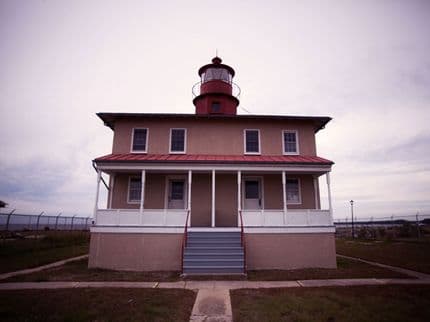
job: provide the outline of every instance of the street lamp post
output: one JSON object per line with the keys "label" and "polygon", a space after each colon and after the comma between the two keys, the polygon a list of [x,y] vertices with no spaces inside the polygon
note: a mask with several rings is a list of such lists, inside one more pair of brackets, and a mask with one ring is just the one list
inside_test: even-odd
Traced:
{"label": "street lamp post", "polygon": [[352,233],[352,237],[354,240],[354,223],[353,208],[354,201],[352,200],[350,200],[351,210],[351,217]]}

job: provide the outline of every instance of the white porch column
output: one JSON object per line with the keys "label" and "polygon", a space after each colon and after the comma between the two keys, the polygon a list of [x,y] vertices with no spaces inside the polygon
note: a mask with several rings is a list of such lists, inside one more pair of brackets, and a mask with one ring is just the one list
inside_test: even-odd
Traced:
{"label": "white porch column", "polygon": [[282,178],[283,196],[283,221],[284,225],[286,224],[287,220],[287,201],[286,184],[286,172],[284,171],[282,171]]}
{"label": "white porch column", "polygon": [[191,220],[191,192],[192,176],[192,172],[190,169],[188,172],[188,193],[187,195],[188,199],[187,204],[187,208],[190,213],[188,219],[187,225],[190,226]]}
{"label": "white porch column", "polygon": [[328,172],[327,171],[326,176],[327,186],[328,194],[329,210],[332,222],[333,220],[333,215],[332,202],[331,193],[330,184],[331,186],[330,179],[330,173]]}
{"label": "white porch column", "polygon": [[97,215],[98,207],[99,193],[100,187],[101,175],[101,171],[99,170],[97,170],[97,182],[96,195],[95,202],[93,218],[94,217],[95,224],[97,224]]}
{"label": "white porch column", "polygon": [[314,197],[315,209],[320,209],[319,200],[319,192],[318,177],[316,176],[313,177],[314,193]]}
{"label": "white porch column", "polygon": [[112,209],[113,190],[113,189],[115,182],[115,174],[112,174],[110,179],[109,196],[109,209]]}
{"label": "white porch column", "polygon": [[141,190],[140,207],[140,212],[141,216],[143,214],[144,206],[145,190],[146,172],[145,170],[142,170],[141,179]]}
{"label": "white porch column", "polygon": [[211,222],[211,226],[214,227],[215,227],[215,170],[212,170],[212,205]]}
{"label": "white porch column", "polygon": [[240,169],[237,173],[237,185],[238,203],[238,226],[240,227],[241,225],[240,220],[240,216],[239,212],[241,211],[241,173]]}

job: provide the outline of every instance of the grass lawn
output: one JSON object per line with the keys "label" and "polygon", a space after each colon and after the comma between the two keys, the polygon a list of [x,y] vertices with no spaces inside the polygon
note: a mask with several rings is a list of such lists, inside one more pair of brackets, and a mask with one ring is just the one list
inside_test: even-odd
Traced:
{"label": "grass lawn", "polygon": [[87,289],[36,290],[0,291],[0,311],[1,321],[188,321],[196,295],[193,291],[188,290],[166,289]]}
{"label": "grass lawn", "polygon": [[[346,259],[338,258],[338,269],[316,269],[284,270],[250,271],[247,278],[240,276],[191,276],[186,278],[186,280],[242,280],[246,279],[255,281],[262,280],[286,280],[309,279],[348,278],[408,278],[408,276],[366,264]],[[60,281],[154,281],[167,282],[180,280],[180,272],[133,272],[117,271],[97,269],[88,269],[86,259],[81,261],[71,262],[62,266],[30,274],[13,277],[1,282],[25,282]]]}
{"label": "grass lawn", "polygon": [[430,321],[430,286],[396,286],[370,286],[348,287],[313,288],[263,289],[248,289],[231,291],[231,295],[234,321],[238,322],[243,321],[249,322],[256,321],[260,322],[269,321],[304,321],[308,322],[315,321],[346,321],[350,322],[361,321],[397,321],[401,322],[408,321]]}
{"label": "grass lawn", "polygon": [[256,281],[263,280],[269,281],[284,280],[324,279],[360,278],[411,278],[409,276],[396,272],[363,263],[342,258],[337,258],[337,269],[331,269],[315,268],[291,270],[276,270],[248,271],[248,279]]}
{"label": "grass lawn", "polygon": [[426,273],[430,273],[430,240],[409,240],[383,241],[370,241],[358,240],[336,239],[336,250],[338,254],[361,258],[389,265],[401,267]]}
{"label": "grass lawn", "polygon": [[65,265],[53,268],[30,274],[22,275],[14,277],[1,281],[0,282],[34,282],[57,281],[155,281],[170,282],[180,280],[180,272],[175,272],[171,271],[165,272],[141,272],[119,271],[100,269],[88,269],[88,259],[66,263]]}
{"label": "grass lawn", "polygon": [[0,273],[8,272],[28,268],[34,267],[50,263],[60,260],[81,255],[88,253],[89,237],[89,233],[76,231],[74,232],[62,232],[39,232],[38,238],[32,238],[16,239],[11,240],[5,239],[0,240]]}

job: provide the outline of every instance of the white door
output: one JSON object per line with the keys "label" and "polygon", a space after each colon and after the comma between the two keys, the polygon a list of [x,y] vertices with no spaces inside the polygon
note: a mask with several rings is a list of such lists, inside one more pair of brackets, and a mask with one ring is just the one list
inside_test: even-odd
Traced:
{"label": "white door", "polygon": [[168,209],[185,209],[185,180],[179,179],[170,179],[168,182]]}
{"label": "white door", "polygon": [[262,209],[262,197],[261,180],[257,178],[252,178],[254,179],[245,179],[244,182],[244,199],[243,197],[244,203],[244,209]]}

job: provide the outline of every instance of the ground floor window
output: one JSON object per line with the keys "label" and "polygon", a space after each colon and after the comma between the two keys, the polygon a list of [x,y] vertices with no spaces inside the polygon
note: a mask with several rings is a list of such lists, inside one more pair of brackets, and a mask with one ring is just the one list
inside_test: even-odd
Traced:
{"label": "ground floor window", "polygon": [[286,179],[286,185],[287,203],[292,204],[300,204],[301,202],[300,189],[300,184],[299,179],[296,178]]}
{"label": "ground floor window", "polygon": [[142,185],[141,178],[135,177],[131,177],[129,180],[128,198],[128,202],[132,202],[132,203],[136,202],[140,202],[141,197],[141,193]]}

